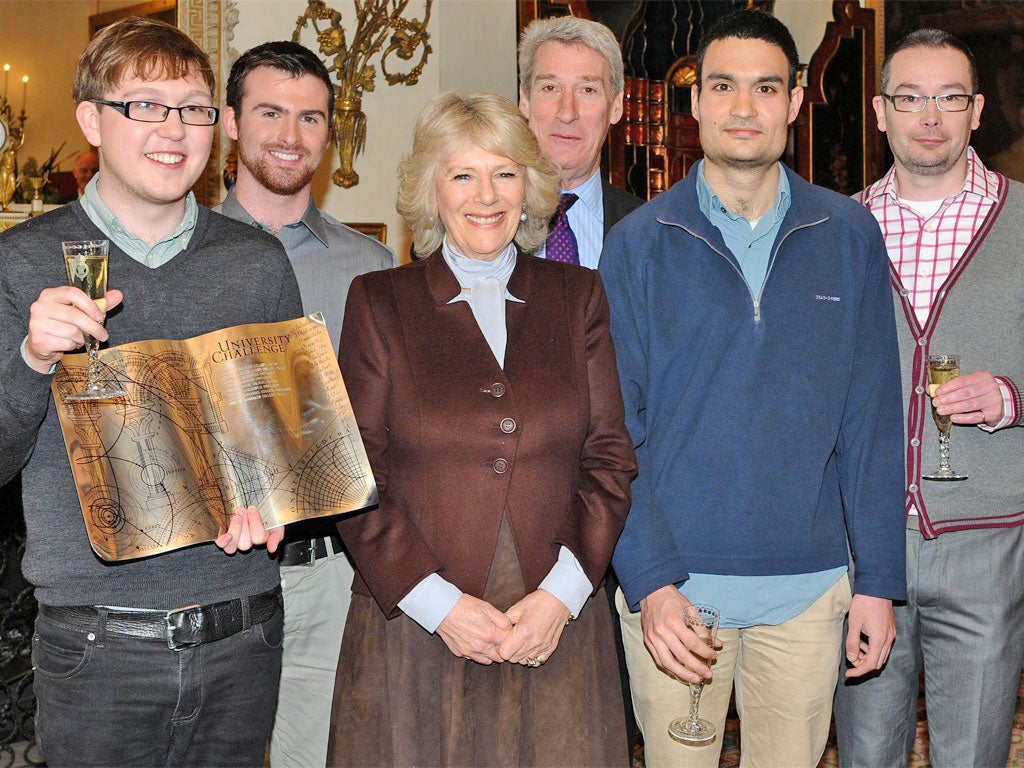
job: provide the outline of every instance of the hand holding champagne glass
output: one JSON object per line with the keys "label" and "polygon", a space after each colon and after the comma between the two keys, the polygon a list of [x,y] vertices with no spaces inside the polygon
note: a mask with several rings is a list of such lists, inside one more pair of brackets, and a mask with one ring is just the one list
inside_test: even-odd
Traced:
{"label": "hand holding champagne glass", "polygon": [[[62,245],[69,285],[80,289],[88,295],[105,314],[106,308],[106,287],[107,281],[109,240],[87,240],[85,241],[63,241]],[[66,401],[112,399],[125,397],[126,393],[122,390],[108,386],[100,380],[100,368],[98,358],[98,341],[89,334],[84,334],[88,355],[88,379],[86,387],[83,391],[64,397]]]}
{"label": "hand holding champagne glass", "polygon": [[[704,681],[698,684],[690,683],[690,706],[688,715],[673,721],[668,728],[669,735],[677,741],[692,746],[699,746],[714,740],[716,733],[715,725],[706,720],[698,717],[699,701]],[[720,614],[719,609],[703,604],[693,604],[686,607],[684,619],[689,627],[693,629],[704,642],[713,648],[716,638]]]}
{"label": "hand holding champagne glass", "polygon": [[[921,478],[930,480],[951,481],[965,480],[969,477],[952,469],[950,462],[950,434],[952,422],[950,415],[939,415],[933,401],[932,406],[933,417],[939,432],[939,468],[930,474],[923,474]],[[959,355],[929,355],[928,363],[929,394],[933,396],[936,388],[960,375]]]}

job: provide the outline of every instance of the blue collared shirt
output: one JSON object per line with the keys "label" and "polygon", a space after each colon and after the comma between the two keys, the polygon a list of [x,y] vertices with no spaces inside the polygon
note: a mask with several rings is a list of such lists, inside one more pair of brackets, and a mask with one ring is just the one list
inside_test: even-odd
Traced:
{"label": "blue collared shirt", "polygon": [[[572,190],[561,190],[575,194],[579,198],[567,212],[566,216],[570,227],[576,237],[581,265],[593,269],[597,269],[603,245],[604,233],[604,217],[603,196],[600,169],[585,182]],[[544,245],[536,253],[537,257],[546,258]]]}
{"label": "blue collared shirt", "polygon": [[721,233],[727,246],[739,263],[755,300],[760,296],[767,273],[771,252],[785,216],[791,204],[790,186],[786,175],[780,168],[775,202],[753,226],[748,219],[729,210],[707,183],[703,171],[704,160],[701,160],[695,170],[697,177],[696,188],[701,211]]}
{"label": "blue collared shirt", "polygon": [[229,191],[222,203],[212,210],[276,236],[285,248],[298,280],[305,313],[321,312],[325,318],[334,350],[338,349],[349,285],[357,274],[396,266],[394,255],[390,248],[354,231],[318,208],[311,196],[300,220],[282,225],[277,233],[253,217],[240,203],[233,191]]}

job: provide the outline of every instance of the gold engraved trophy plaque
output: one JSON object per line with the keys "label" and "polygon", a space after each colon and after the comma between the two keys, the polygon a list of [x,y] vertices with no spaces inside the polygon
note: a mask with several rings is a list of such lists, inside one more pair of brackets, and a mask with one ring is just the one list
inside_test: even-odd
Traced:
{"label": "gold engraved trophy plaque", "polygon": [[121,401],[65,402],[65,396],[85,380],[85,355],[65,355],[51,385],[92,549],[104,560],[119,562],[214,540],[237,507],[257,506],[268,529],[298,520],[358,510],[377,502],[377,490],[327,330],[319,314],[293,321],[237,326],[181,341],[158,340],[130,343],[111,348],[100,354],[105,376],[127,393]]}

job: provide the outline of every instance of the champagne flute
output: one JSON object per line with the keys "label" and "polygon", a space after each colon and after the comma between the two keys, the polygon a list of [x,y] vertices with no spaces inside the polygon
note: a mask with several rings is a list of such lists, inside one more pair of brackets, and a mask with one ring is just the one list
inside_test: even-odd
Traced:
{"label": "champagne flute", "polygon": [[[89,296],[105,314],[106,306],[105,294],[107,281],[109,240],[86,240],[84,241],[63,241],[62,246],[69,285],[79,288]],[[98,341],[89,334],[84,334],[88,355],[87,384],[85,389],[77,393],[65,396],[65,401],[113,399],[125,397],[126,393],[122,390],[108,386],[100,380],[100,367],[98,359]]]}
{"label": "champagne flute", "polygon": [[[699,746],[713,741],[716,735],[715,725],[706,720],[698,717],[699,701],[704,682],[696,684],[690,683],[690,704],[688,716],[673,720],[668,729],[669,735],[676,741],[692,746]],[[701,603],[687,606],[684,618],[686,624],[694,630],[702,640],[710,646],[714,646],[720,615],[719,609]]]}
{"label": "champagne flute", "polygon": [[[950,434],[952,422],[950,415],[940,415],[937,411],[933,402],[931,407],[933,417],[939,432],[939,468],[930,474],[923,474],[922,479],[942,481],[956,481],[969,479],[967,475],[959,473],[951,468],[950,459]],[[960,375],[959,356],[955,355],[929,355],[927,366],[930,394],[934,393],[936,387],[951,380]]]}

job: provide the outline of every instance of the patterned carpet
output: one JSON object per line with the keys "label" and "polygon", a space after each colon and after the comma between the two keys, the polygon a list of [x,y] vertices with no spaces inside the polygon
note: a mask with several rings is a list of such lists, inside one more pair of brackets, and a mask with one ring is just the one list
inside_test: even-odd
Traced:
{"label": "patterned carpet", "polygon": [[[734,708],[730,708],[729,717],[723,737],[723,748],[719,764],[719,768],[736,768],[740,761],[739,738],[739,721]],[[1021,685],[1018,695],[1018,705],[1007,768],[1024,768],[1024,674],[1022,674]],[[919,698],[918,711],[917,738],[907,768],[927,768],[930,764],[928,758],[928,744],[927,723],[924,699],[923,695]],[[824,755],[819,763],[818,768],[835,768],[838,764],[834,731],[833,727]],[[634,753],[633,768],[644,768],[643,746],[639,744]]]}

